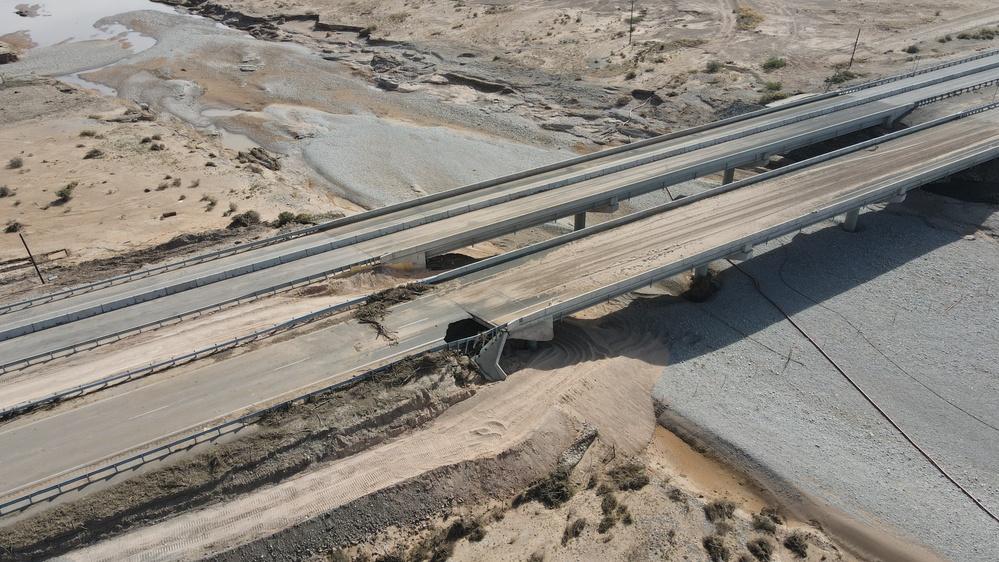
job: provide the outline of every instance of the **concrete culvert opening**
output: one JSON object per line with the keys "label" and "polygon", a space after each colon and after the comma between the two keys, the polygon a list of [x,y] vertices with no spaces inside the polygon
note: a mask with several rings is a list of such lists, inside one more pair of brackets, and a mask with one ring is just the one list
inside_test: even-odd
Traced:
{"label": "concrete culvert opening", "polygon": [[471,318],[467,318],[450,324],[447,329],[444,340],[448,343],[477,335],[482,332],[491,328]]}

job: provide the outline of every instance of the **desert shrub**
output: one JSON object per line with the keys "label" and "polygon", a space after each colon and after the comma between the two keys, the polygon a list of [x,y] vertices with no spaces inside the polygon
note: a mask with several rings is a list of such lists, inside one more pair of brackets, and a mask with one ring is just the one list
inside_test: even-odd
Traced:
{"label": "desert shrub", "polygon": [[165,190],[169,187],[167,183],[166,182],[162,182],[157,186],[156,191],[161,191]]}
{"label": "desert shrub", "polygon": [[735,504],[727,500],[716,500],[705,505],[703,509],[706,519],[712,523],[724,521],[732,517],[735,509]]}
{"label": "desert shrub", "polygon": [[915,54],[919,52],[920,52],[920,48],[916,45],[908,45],[904,50],[906,53],[911,54]]}
{"label": "desert shrub", "polygon": [[231,221],[227,228],[243,228],[259,224],[261,221],[259,213],[253,210],[250,210],[243,213],[237,214],[233,216]]}
{"label": "desert shrub", "polygon": [[191,188],[195,188],[200,186],[200,179],[194,179],[189,186]]}
{"label": "desert shrub", "polygon": [[767,538],[759,538],[749,541],[746,545],[748,550],[755,558],[761,562],[770,562],[773,551],[773,544]]}
{"label": "desert shrub", "polygon": [[12,189],[5,185],[1,185],[0,188],[0,198],[8,197],[16,195],[16,191]]}
{"label": "desert shrub", "polygon": [[449,542],[454,542],[463,538],[473,542],[479,542],[485,537],[485,531],[480,520],[476,518],[466,517],[461,517],[449,527],[444,539]]}
{"label": "desert shrub", "polygon": [[545,556],[543,552],[539,551],[534,551],[528,559],[528,562],[544,562]]}
{"label": "desert shrub", "polygon": [[776,531],[776,524],[769,518],[759,514],[754,514],[752,521],[752,525],[755,530],[770,534],[774,534]]}
{"label": "desert shrub", "polygon": [[23,229],[23,224],[16,220],[9,220],[6,225],[4,232],[7,233],[16,233]]}
{"label": "desert shrub", "polygon": [[63,202],[67,202],[73,198],[73,192],[78,185],[78,181],[72,181],[65,186],[56,191],[56,195],[59,201]]}
{"label": "desert shrub", "polygon": [[94,159],[103,157],[104,153],[100,149],[94,148],[88,151],[83,157],[83,159]]}
{"label": "desert shrub", "polygon": [[93,138],[98,136],[97,132],[93,130],[84,130],[79,133],[80,138],[81,137],[89,137]]}
{"label": "desert shrub", "polygon": [[774,70],[786,67],[788,63],[787,59],[774,55],[770,55],[762,64],[762,68],[765,70]]}
{"label": "desert shrub", "polygon": [[582,533],[586,526],[587,522],[585,518],[577,518],[572,523],[567,525],[563,533],[561,543],[564,547],[570,540],[579,537]]}
{"label": "desert shrub", "polygon": [[300,213],[296,214],[289,211],[282,211],[272,225],[276,228],[279,228],[287,224],[293,223],[298,224],[314,224],[314,220],[311,214],[305,213]]}
{"label": "desert shrub", "polygon": [[808,546],[807,541],[807,537],[804,533],[796,532],[786,538],[783,543],[784,546],[798,557],[803,558],[807,557],[807,550]]}
{"label": "desert shrub", "polygon": [[747,5],[740,3],[736,11],[737,29],[745,31],[750,31],[754,29],[764,20],[764,16],[755,9]]}
{"label": "desert shrub", "polygon": [[649,478],[644,467],[641,464],[633,463],[619,465],[608,472],[608,476],[613,484],[621,491],[634,490],[639,490],[649,483]]}
{"label": "desert shrub", "polygon": [[549,509],[557,508],[570,499],[575,493],[574,487],[569,478],[569,471],[562,469],[557,469],[531,484],[526,491],[516,496],[513,501],[513,507],[518,507],[523,504],[532,501],[537,501]]}
{"label": "desert shrub", "polygon": [[152,139],[149,137],[144,137],[140,139],[139,143],[142,144],[148,144],[152,142]]}
{"label": "desert shrub", "polygon": [[174,178],[170,184],[174,187],[178,187],[182,184],[182,180],[178,177],[179,178]]}
{"label": "desert shrub", "polygon": [[842,70],[837,72],[830,77],[826,79],[826,82],[836,84],[842,83],[853,79],[857,77],[857,74],[851,71],[847,70]]}
{"label": "desert shrub", "polygon": [[487,15],[491,15],[510,12],[514,9],[508,5],[489,5],[484,12]]}
{"label": "desert shrub", "polygon": [[618,506],[617,498],[611,493],[607,494],[603,495],[601,502],[601,510],[604,515],[611,515]]}
{"label": "desert shrub", "polygon": [[636,78],[637,74],[635,70],[629,70],[625,75],[625,79],[627,80],[631,80],[635,78]]}
{"label": "desert shrub", "polygon": [[782,82],[778,81],[771,82],[766,82],[765,86],[768,91],[775,92],[782,90]]}
{"label": "desert shrub", "polygon": [[724,63],[718,60],[710,60],[706,65],[705,69],[707,73],[716,73],[724,68]]}
{"label": "desert shrub", "polygon": [[159,134],[155,134],[150,138],[153,140],[158,141],[162,140],[162,136]]}
{"label": "desert shrub", "polygon": [[714,535],[703,537],[702,544],[705,550],[708,554],[712,562],[728,562],[730,555],[728,548],[724,544],[721,538]]}
{"label": "desert shrub", "polygon": [[607,515],[602,518],[598,526],[597,530],[600,535],[605,533],[616,525],[616,520],[612,515]]}
{"label": "desert shrub", "polygon": [[150,151],[162,151],[166,148],[164,144],[162,143],[153,143],[151,144],[150,145]]}
{"label": "desert shrub", "polygon": [[17,169],[23,167],[23,162],[22,158],[18,157],[14,157],[9,160],[7,166],[8,169]]}
{"label": "desert shrub", "polygon": [[214,196],[205,194],[200,200],[202,202],[207,202],[206,212],[210,212],[217,204],[218,200]]}
{"label": "desert shrub", "polygon": [[758,98],[757,103],[760,105],[765,105],[769,103],[787,98],[788,94],[784,92],[780,91],[774,91],[765,93]]}

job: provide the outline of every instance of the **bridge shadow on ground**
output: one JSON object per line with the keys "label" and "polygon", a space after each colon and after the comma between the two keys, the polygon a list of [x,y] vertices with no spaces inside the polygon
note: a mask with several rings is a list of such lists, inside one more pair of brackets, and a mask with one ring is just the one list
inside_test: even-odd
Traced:
{"label": "bridge shadow on ground", "polygon": [[[875,280],[979,230],[986,222],[999,223],[999,219],[989,220],[996,211],[995,206],[966,203],[916,190],[904,203],[862,213],[857,231],[851,233],[828,221],[820,224],[818,230],[794,234],[789,242],[774,241],[757,250],[756,257],[740,264],[742,270],[760,280],[762,290],[792,316],[822,304],[850,290]],[[681,363],[752,336],[786,319],[781,312],[758,295],[750,278],[726,262],[714,262],[721,289],[705,303],[693,303],[671,295],[635,297],[623,308],[598,317],[568,319],[556,323],[554,344],[575,351],[571,354],[578,360],[598,359],[616,354],[629,356],[632,349],[640,353],[639,347],[600,341],[602,337],[645,337],[652,336],[669,349],[669,364]],[[720,334],[712,333],[709,342],[697,320],[706,313],[729,328]]]}

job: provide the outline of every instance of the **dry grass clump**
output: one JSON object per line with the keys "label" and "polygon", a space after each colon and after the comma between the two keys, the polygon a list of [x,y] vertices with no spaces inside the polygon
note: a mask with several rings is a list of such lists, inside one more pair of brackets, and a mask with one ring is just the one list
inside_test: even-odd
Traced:
{"label": "dry grass clump", "polygon": [[728,562],[730,555],[730,551],[724,544],[722,538],[715,535],[703,537],[702,544],[709,557],[712,562]]}
{"label": "dry grass clump", "polygon": [[561,542],[562,546],[566,546],[569,540],[577,538],[581,535],[587,524],[587,520],[584,518],[577,518],[571,523],[567,525],[563,533]]}
{"label": "dry grass clump", "polygon": [[757,538],[746,543],[746,546],[749,551],[755,558],[761,562],[770,562],[772,557],[774,546],[772,542],[765,538]]}
{"label": "dry grass clump", "polygon": [[531,501],[536,501],[550,509],[555,509],[571,499],[575,492],[575,488],[569,477],[569,471],[562,469],[557,469],[531,484],[526,491],[516,496],[513,501],[514,508]]}
{"label": "dry grass clump", "polygon": [[649,483],[650,479],[646,472],[645,467],[637,463],[626,463],[618,466],[610,470],[607,474],[613,484],[621,491],[639,490]]}
{"label": "dry grass clump", "polygon": [[807,535],[801,532],[794,532],[783,541],[783,546],[800,558],[806,558],[808,546],[807,541]]}
{"label": "dry grass clump", "polygon": [[23,167],[23,159],[19,157],[14,157],[9,160],[6,167],[9,169],[17,169]]}
{"label": "dry grass clump", "polygon": [[736,505],[732,502],[727,500],[715,500],[704,506],[704,513],[706,518],[709,522],[716,523],[724,521],[733,517]]}
{"label": "dry grass clump", "polygon": [[750,31],[755,29],[764,20],[764,16],[755,9],[750,6],[741,3],[735,13],[737,21],[737,29],[744,31]]}

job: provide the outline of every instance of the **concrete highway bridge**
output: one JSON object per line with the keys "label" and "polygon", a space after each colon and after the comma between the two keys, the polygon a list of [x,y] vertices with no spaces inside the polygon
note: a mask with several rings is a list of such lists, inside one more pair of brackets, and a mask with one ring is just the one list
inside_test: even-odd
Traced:
{"label": "concrete highway bridge", "polygon": [[[607,211],[619,201],[697,177],[768,159],[773,155],[872,126],[888,124],[922,104],[994,83],[999,79],[999,56],[988,53],[973,59],[768,110],[367,213],[241,249],[5,307],[0,318],[0,356],[7,372],[152,325],[213,308],[237,297],[244,299],[376,264],[424,264],[425,257],[575,214],[578,231],[427,279],[433,291],[393,309],[384,322],[396,341],[372,338],[369,327],[350,320],[211,364],[195,364],[180,375],[145,382],[52,415],[38,414],[0,426],[0,514],[13,512],[83,485],[113,464],[115,473],[147,462],[137,451],[172,449],[170,444],[265,407],[327,387],[404,356],[441,347],[450,325],[475,322],[485,342],[477,359],[489,379],[506,378],[497,360],[508,337],[534,341],[550,339],[553,321],[625,293],[723,258],[748,259],[754,245],[842,214],[848,231],[865,205],[902,198],[908,190],[999,156],[999,114],[991,105],[944,118],[693,196],[584,229],[582,213]],[[26,404],[0,403],[0,411],[11,412]]]}

